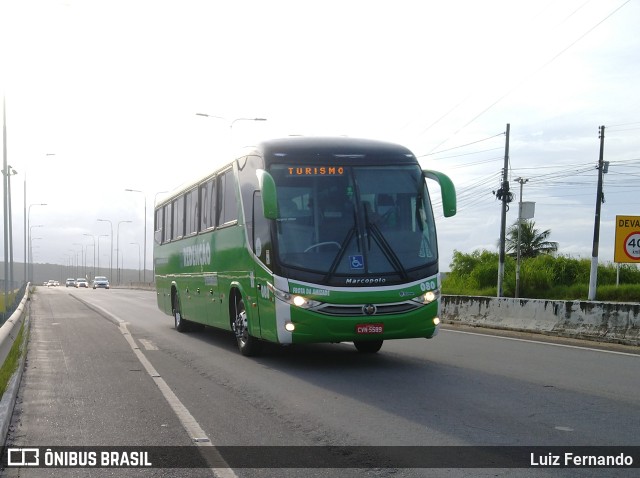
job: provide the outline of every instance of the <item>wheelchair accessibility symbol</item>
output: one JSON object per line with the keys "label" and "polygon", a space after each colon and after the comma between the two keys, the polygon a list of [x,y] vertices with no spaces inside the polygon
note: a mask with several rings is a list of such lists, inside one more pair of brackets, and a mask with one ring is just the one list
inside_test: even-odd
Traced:
{"label": "wheelchair accessibility symbol", "polygon": [[353,256],[349,256],[350,265],[351,269],[357,270],[361,270],[364,269],[364,265],[363,256],[361,255],[351,255]]}

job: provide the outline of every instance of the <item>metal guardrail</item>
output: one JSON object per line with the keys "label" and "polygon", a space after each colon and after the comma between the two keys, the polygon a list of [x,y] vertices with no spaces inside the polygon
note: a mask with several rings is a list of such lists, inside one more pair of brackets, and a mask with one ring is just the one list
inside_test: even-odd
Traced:
{"label": "metal guardrail", "polygon": [[5,323],[8,318],[12,316],[19,306],[25,296],[25,292],[27,287],[27,283],[24,283],[20,288],[16,294],[12,302],[7,306],[5,311],[0,313],[0,326]]}
{"label": "metal guardrail", "polygon": [[23,293],[21,299],[15,308],[12,314],[6,318],[0,329],[0,366],[3,364],[10,351],[17,336],[24,317],[24,312],[28,298],[28,294],[26,292],[28,283],[23,288]]}
{"label": "metal guardrail", "polygon": [[[13,309],[13,313],[5,319],[4,323],[0,328],[0,365],[3,365],[14,344],[20,329],[25,320],[28,320],[29,285],[27,282],[21,290],[21,299]],[[15,403],[25,361],[25,354],[23,353],[17,370],[7,384],[7,388],[1,398],[0,403],[0,447],[4,447]]]}

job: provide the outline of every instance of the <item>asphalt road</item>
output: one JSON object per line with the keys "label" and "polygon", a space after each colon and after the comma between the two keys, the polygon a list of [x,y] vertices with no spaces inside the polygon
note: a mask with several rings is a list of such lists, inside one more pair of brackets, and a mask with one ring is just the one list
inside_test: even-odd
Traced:
{"label": "asphalt road", "polygon": [[[154,292],[118,289],[100,290],[61,288],[39,288],[31,303],[31,333],[27,361],[9,436],[9,446],[191,446],[197,437],[202,448],[237,447],[248,452],[275,445],[282,451],[294,446],[525,446],[640,446],[640,356],[636,347],[599,350],[591,343],[539,342],[536,336],[498,336],[446,328],[433,340],[388,341],[377,355],[359,355],[352,344],[329,344],[289,347],[269,347],[261,357],[247,359],[238,353],[232,334],[211,329],[183,334],[174,331],[173,319],[157,310]],[[637,476],[637,470],[535,469],[472,468],[412,469],[380,465],[376,459],[357,464],[358,468],[263,469],[235,467],[229,470],[193,469],[72,469],[14,468],[5,470],[5,476],[239,476],[364,476],[387,477],[440,476]],[[374,452],[386,453],[389,449],[373,448]],[[328,453],[326,467],[333,465]]]}

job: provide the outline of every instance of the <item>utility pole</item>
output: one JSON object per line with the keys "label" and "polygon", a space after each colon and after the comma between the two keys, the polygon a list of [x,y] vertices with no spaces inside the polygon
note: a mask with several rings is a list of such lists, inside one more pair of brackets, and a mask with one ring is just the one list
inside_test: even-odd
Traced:
{"label": "utility pole", "polygon": [[520,177],[516,179],[520,185],[519,207],[518,222],[517,254],[516,269],[516,278],[515,293],[514,297],[517,298],[519,297],[520,280],[520,272],[521,250],[521,223],[523,216],[523,204],[522,200],[523,194],[523,186],[528,180]]}
{"label": "utility pole", "polygon": [[593,243],[591,265],[589,287],[588,300],[592,301],[596,299],[597,276],[598,260],[599,236],[601,209],[601,205],[603,201],[603,175],[605,172],[605,164],[603,159],[605,130],[605,126],[600,126],[599,130],[600,148],[598,166],[597,165],[598,173],[597,191],[596,202]]}
{"label": "utility pole", "polygon": [[503,179],[501,187],[497,194],[497,198],[502,200],[501,217],[500,244],[499,245],[499,265],[498,274],[497,297],[503,297],[504,268],[505,262],[505,247],[506,215],[510,198],[508,175],[509,149],[510,124],[506,124],[506,133],[505,152],[503,172]]}
{"label": "utility pole", "polygon": [[4,174],[7,170],[7,141],[6,118],[6,100],[3,96],[3,176],[3,199],[4,207],[3,211],[4,221],[4,304],[7,304],[9,275],[8,258],[8,246],[9,242],[8,231],[8,225],[7,221],[8,217],[7,186],[7,181],[8,175]]}

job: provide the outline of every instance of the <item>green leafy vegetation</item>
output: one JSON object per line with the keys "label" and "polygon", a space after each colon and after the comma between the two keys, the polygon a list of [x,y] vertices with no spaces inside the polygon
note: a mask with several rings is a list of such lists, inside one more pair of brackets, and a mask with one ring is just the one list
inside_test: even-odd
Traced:
{"label": "green leafy vegetation", "polygon": [[548,239],[552,231],[548,230],[541,231],[535,227],[535,222],[532,220],[523,220],[518,228],[518,222],[516,222],[506,231],[506,242],[505,244],[507,253],[515,257],[517,256],[518,242],[520,242],[520,253],[521,257],[535,257],[542,254],[550,254],[556,252],[558,248],[558,243]]}
{"label": "green leafy vegetation", "polygon": [[17,337],[4,363],[0,369],[0,398],[3,396],[5,391],[12,376],[17,369],[23,352],[22,348],[24,333],[24,322],[23,322]]}
{"label": "green leafy vegetation", "polygon": [[7,304],[12,305],[16,297],[17,293],[17,291],[13,290],[9,291],[6,297],[6,302],[4,293],[0,293],[0,312],[6,312],[7,308]]}
{"label": "green leafy vegetation", "polygon": [[[541,254],[534,257],[526,257],[521,260],[519,297],[562,300],[587,300],[591,265],[590,259],[578,259],[562,256],[553,256],[549,254]],[[443,280],[443,293],[451,295],[497,296],[498,265],[499,259],[498,253],[482,250],[477,250],[470,253],[454,252],[451,270]],[[619,286],[616,286],[617,269],[615,264],[600,264],[598,268],[598,284],[596,294],[596,301],[640,302],[640,269],[634,264],[621,264],[619,272]],[[512,256],[505,256],[505,273],[503,287],[505,297],[515,297],[515,279],[516,261]]]}

